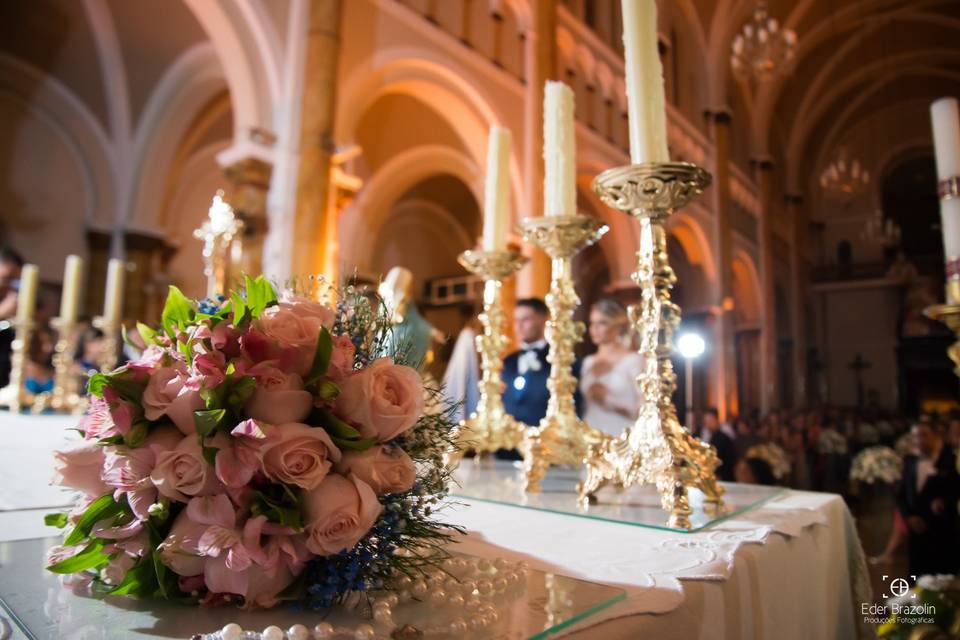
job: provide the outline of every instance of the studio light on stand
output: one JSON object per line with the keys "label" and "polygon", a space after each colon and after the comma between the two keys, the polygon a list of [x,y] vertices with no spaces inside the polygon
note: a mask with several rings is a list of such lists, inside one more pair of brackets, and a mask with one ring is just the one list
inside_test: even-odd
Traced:
{"label": "studio light on stand", "polygon": [[706,345],[704,340],[698,333],[686,332],[679,336],[676,343],[677,349],[685,361],[685,396],[686,424],[689,430],[693,427],[693,362],[704,353]]}

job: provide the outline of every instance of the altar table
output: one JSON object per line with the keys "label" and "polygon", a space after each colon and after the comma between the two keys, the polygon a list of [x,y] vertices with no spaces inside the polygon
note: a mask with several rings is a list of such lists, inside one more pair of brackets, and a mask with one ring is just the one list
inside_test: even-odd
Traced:
{"label": "altar table", "polygon": [[[565,637],[588,639],[759,639],[796,640],[868,637],[869,630],[861,627],[860,603],[872,601],[865,562],[850,514],[839,495],[790,491],[774,500],[697,533],[674,533],[460,498],[443,517],[469,530],[457,550],[476,555],[525,559],[536,569],[624,588],[628,597],[566,630]],[[75,425],[75,418],[59,416],[16,416],[0,411],[0,540],[34,538],[58,532],[42,525],[42,514],[68,502],[71,496],[47,484],[52,471],[51,450],[77,437],[67,429]]]}

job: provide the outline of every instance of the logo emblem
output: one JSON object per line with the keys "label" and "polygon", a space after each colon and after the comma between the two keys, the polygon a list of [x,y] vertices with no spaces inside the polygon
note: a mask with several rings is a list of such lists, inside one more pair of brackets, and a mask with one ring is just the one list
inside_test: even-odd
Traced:
{"label": "logo emblem", "polygon": [[[910,582],[904,578],[893,578],[887,575],[883,575],[882,580],[888,583],[888,589],[891,594],[884,593],[882,597],[886,599],[891,597],[900,598],[906,595],[910,592]],[[915,581],[917,576],[911,575],[909,580]],[[909,598],[916,599],[916,593],[912,593]]]}

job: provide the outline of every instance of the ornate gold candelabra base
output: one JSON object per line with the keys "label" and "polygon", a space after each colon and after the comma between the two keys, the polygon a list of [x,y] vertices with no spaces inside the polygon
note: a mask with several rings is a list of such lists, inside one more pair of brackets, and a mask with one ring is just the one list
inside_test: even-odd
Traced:
{"label": "ornate gold candelabra base", "polygon": [[19,412],[24,408],[30,406],[33,396],[26,391],[26,368],[29,346],[34,328],[34,321],[17,319],[12,322],[15,332],[15,338],[11,346],[11,371],[8,385],[0,390],[0,406],[7,406],[11,412]]}
{"label": "ornate gold candelabra base", "polygon": [[662,507],[669,513],[669,526],[689,529],[691,510],[687,490],[693,486],[705,492],[707,502],[719,509],[723,490],[716,481],[715,471],[720,462],[714,448],[695,439],[678,420],[672,400],[677,381],[671,362],[673,333],[680,321],[680,308],[670,300],[670,290],[677,279],[668,261],[664,221],[671,213],[699,194],[710,182],[710,175],[695,165],[684,163],[650,163],[609,169],[594,180],[594,190],[606,204],[638,218],[641,225],[641,239],[637,271],[632,275],[641,290],[641,302],[628,310],[640,338],[639,352],[644,358],[644,369],[638,379],[641,406],[637,422],[617,438],[609,438],[590,448],[585,460],[587,469],[585,481],[579,487],[580,503],[586,505],[593,494],[609,482],[624,488],[641,483],[655,484],[660,494]]}
{"label": "ornate gold candelabra base", "polygon": [[104,340],[102,350],[98,358],[97,364],[101,373],[108,373],[116,368],[119,358],[119,350],[120,346],[117,336],[120,329],[120,325],[114,321],[109,321],[102,316],[98,316],[93,319],[93,325],[104,333]]}
{"label": "ornate gold candelabra base", "polygon": [[55,372],[54,379],[54,388],[52,392],[40,394],[34,399],[32,407],[33,413],[40,413],[48,409],[64,413],[81,413],[84,407],[84,399],[80,392],[79,377],[73,369],[74,359],[74,353],[76,349],[76,326],[74,322],[66,322],[61,318],[56,318],[51,321],[51,325],[57,330],[58,334],[53,360]]}
{"label": "ornate gold candelabra base", "polygon": [[955,335],[957,339],[947,350],[947,355],[955,365],[954,372],[960,378],[960,276],[953,276],[948,279],[946,287],[946,304],[928,306],[923,312],[927,317],[945,324]]}
{"label": "ornate gold candelabra base", "polygon": [[544,250],[552,259],[551,288],[546,300],[550,315],[545,334],[549,347],[548,359],[551,369],[547,385],[550,395],[546,414],[536,429],[526,430],[523,446],[526,491],[538,492],[540,483],[551,464],[579,465],[591,444],[599,442],[603,436],[577,417],[574,400],[577,381],[572,372],[575,346],[581,338],[584,330],[583,323],[573,321],[573,314],[580,302],[574,287],[571,265],[573,255],[597,241],[609,228],[600,220],[591,216],[576,215],[572,216],[548,216],[524,219],[521,229],[525,239]]}
{"label": "ornate gold candelabra base", "polygon": [[504,388],[501,374],[503,366],[502,355],[508,344],[504,331],[506,320],[502,305],[502,282],[517,272],[526,263],[527,259],[512,251],[466,251],[459,256],[459,262],[469,271],[485,280],[484,289],[483,310],[479,317],[484,332],[476,337],[476,347],[480,354],[482,375],[479,385],[480,397],[476,411],[466,420],[461,423],[461,441],[464,446],[476,450],[478,460],[483,452],[519,448],[523,438],[524,426],[504,411],[502,396]]}

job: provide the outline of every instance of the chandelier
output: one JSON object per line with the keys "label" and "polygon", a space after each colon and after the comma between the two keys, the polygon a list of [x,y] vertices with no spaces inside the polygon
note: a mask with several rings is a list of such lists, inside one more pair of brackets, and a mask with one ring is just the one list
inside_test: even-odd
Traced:
{"label": "chandelier", "polygon": [[882,210],[877,209],[874,214],[868,220],[861,234],[861,238],[868,243],[874,244],[883,247],[889,247],[898,245],[901,237],[901,228],[891,219],[885,218]]}
{"label": "chandelier", "polygon": [[826,194],[835,198],[843,200],[848,200],[859,194],[866,188],[870,181],[870,174],[860,163],[858,159],[851,159],[845,147],[841,147],[834,158],[823,171],[820,176],[820,185]]}
{"label": "chandelier", "polygon": [[752,19],[746,23],[734,39],[732,44],[731,63],[734,73],[743,79],[753,77],[761,81],[767,81],[786,71],[794,57],[797,39],[795,31],[781,27],[777,19],[768,16],[766,3],[758,2],[754,9]]}

